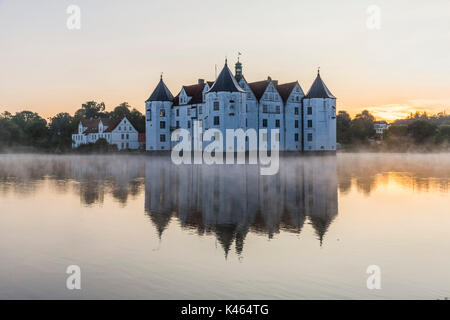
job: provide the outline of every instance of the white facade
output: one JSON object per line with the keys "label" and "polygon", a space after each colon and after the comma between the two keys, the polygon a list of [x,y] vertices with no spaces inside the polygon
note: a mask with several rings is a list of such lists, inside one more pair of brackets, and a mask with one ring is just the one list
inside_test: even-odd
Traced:
{"label": "white facade", "polygon": [[[146,103],[146,150],[150,151],[165,150],[170,150],[176,142],[171,143],[171,132],[178,128],[187,129],[193,139],[193,120],[201,121],[203,131],[214,128],[221,131],[224,142],[224,151],[244,151],[242,150],[226,150],[226,129],[267,129],[267,133],[257,137],[259,148],[264,143],[270,150],[271,142],[271,132],[274,128],[279,130],[279,134],[274,134],[274,138],[279,142],[280,151],[336,151],[336,99],[326,87],[318,74],[309,92],[305,95],[300,85],[296,82],[281,84],[270,78],[262,81],[250,83],[242,76],[242,65],[238,62],[236,66],[236,73],[234,77],[226,64],[215,82],[206,82],[200,79],[196,85],[184,86],[176,97],[172,96],[162,79]],[[204,142],[203,147],[211,143]],[[247,141],[246,150],[250,149]]]}
{"label": "white facade", "polygon": [[385,121],[376,121],[374,124],[374,128],[376,132],[377,135],[383,135],[385,130],[389,128],[389,124]]}
{"label": "white facade", "polygon": [[105,139],[109,144],[117,146],[118,150],[133,149],[139,149],[138,132],[125,116],[122,120],[104,119],[83,120],[79,122],[77,133],[72,135],[72,148],[76,148],[84,144],[94,143],[101,139]]}

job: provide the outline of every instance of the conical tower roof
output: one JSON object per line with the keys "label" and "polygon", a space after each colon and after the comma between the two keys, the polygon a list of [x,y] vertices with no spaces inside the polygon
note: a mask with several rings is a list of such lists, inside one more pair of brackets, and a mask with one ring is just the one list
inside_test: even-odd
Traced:
{"label": "conical tower roof", "polygon": [[226,61],[224,67],[218,77],[211,88],[208,92],[246,92],[239,85],[227,65]]}
{"label": "conical tower roof", "polygon": [[162,76],[161,77],[160,81],[153,92],[147,100],[146,102],[151,101],[173,101],[173,96],[163,81]]}
{"label": "conical tower roof", "polygon": [[329,98],[334,99],[336,98],[329,90],[323,81],[320,76],[320,73],[318,72],[317,76],[310,89],[305,97],[305,98],[309,99],[316,98]]}

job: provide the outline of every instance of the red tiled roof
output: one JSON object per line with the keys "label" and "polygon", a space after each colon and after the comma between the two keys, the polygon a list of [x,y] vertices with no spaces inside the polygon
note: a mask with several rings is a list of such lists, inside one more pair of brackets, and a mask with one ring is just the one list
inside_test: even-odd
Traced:
{"label": "red tiled roof", "polygon": [[260,100],[270,82],[269,80],[264,80],[262,81],[248,83],[248,85],[252,91],[255,96],[257,100]]}
{"label": "red tiled roof", "polygon": [[102,119],[102,123],[106,126],[107,126],[107,129],[103,132],[112,132],[119,124],[122,120],[110,119]]}
{"label": "red tiled roof", "polygon": [[108,118],[103,118],[99,119],[91,119],[87,120],[85,119],[81,120],[82,126],[88,128],[82,134],[98,133],[98,129],[100,121],[104,124],[103,125],[107,127],[107,129],[103,132],[110,132],[116,128],[117,126],[121,121],[121,120],[114,119]]}
{"label": "red tiled roof", "polygon": [[[212,86],[214,82],[210,81],[208,81],[205,83],[193,84],[195,85],[182,86],[184,89],[188,97],[192,97],[188,104],[196,104],[203,103],[203,91],[206,84],[207,83],[210,88]],[[179,104],[179,93],[174,99],[173,106],[178,106]]]}
{"label": "red tiled roof", "polygon": [[183,86],[184,89],[187,95],[188,96],[193,98],[189,101],[189,104],[193,104],[202,103],[203,101],[203,95],[202,95],[204,87],[205,87],[205,83],[201,83],[203,84],[198,84],[187,86]]}
{"label": "red tiled roof", "polygon": [[298,83],[297,81],[295,82],[294,82],[278,85],[277,88],[278,92],[282,98],[282,99],[285,104],[287,100],[295,87]]}

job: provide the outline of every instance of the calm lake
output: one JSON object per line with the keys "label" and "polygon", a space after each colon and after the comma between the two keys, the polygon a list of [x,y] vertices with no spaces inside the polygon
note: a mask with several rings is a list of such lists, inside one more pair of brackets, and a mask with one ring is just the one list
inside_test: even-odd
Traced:
{"label": "calm lake", "polygon": [[[82,156],[0,155],[0,299],[94,298],[155,299],[286,299],[405,298],[443,299],[450,296],[450,154],[362,154],[315,157],[294,156],[281,159],[279,175],[261,176],[256,165],[209,166],[205,165],[174,166],[168,156]],[[71,264],[81,267],[81,290],[67,290],[67,269]],[[381,290],[369,290],[366,283],[370,264],[379,266],[381,273]]]}

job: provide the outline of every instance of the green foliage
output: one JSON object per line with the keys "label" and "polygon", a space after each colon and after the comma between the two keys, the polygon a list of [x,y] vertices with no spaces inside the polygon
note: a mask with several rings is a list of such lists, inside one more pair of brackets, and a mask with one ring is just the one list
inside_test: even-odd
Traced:
{"label": "green foliage", "polygon": [[357,115],[352,121],[350,130],[351,132],[351,136],[356,139],[362,142],[370,138],[374,137],[375,133],[374,124],[375,119],[373,115],[368,112],[370,111],[364,110],[363,112]]}
{"label": "green foliage", "polygon": [[435,141],[439,144],[445,142],[445,141],[450,143],[450,124],[443,124],[438,127],[438,130]]}
{"label": "green foliage", "polygon": [[431,122],[424,119],[420,119],[420,120],[415,121],[411,124],[408,127],[408,132],[412,137],[416,143],[422,143],[433,137],[437,132],[437,125]]}
{"label": "green foliage", "polygon": [[105,106],[104,102],[98,103],[94,101],[89,101],[81,105],[81,109],[77,110],[75,114],[75,117],[87,119],[97,119],[102,117],[106,117],[105,110]]}
{"label": "green foliage", "polygon": [[385,132],[384,134],[385,138],[391,138],[406,137],[408,134],[408,126],[404,125],[391,125]]}
{"label": "green foliage", "polygon": [[347,112],[343,111],[339,111],[337,117],[336,122],[337,120],[337,142],[341,143],[342,144],[348,144],[352,142],[352,134],[351,129],[352,121],[350,116]]}

